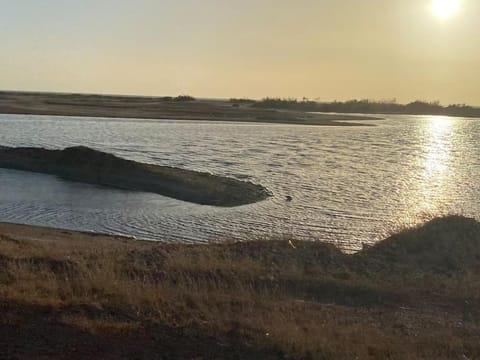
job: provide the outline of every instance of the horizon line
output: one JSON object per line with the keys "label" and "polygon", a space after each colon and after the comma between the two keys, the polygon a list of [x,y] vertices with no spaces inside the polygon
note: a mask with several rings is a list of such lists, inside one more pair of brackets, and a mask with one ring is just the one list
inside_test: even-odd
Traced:
{"label": "horizon line", "polygon": [[267,99],[274,99],[298,101],[303,99],[307,101],[312,101],[320,104],[339,103],[345,103],[351,101],[368,101],[376,103],[407,105],[416,102],[422,102],[431,104],[438,103],[441,107],[446,107],[454,105],[462,105],[474,108],[480,108],[480,105],[475,105],[464,103],[451,103],[447,105],[438,100],[422,100],[418,99],[403,103],[403,102],[392,101],[397,99],[394,97],[389,100],[383,99],[379,100],[366,98],[354,98],[347,100],[330,100],[320,101],[318,97],[313,99],[306,97],[275,97],[265,96],[261,98],[249,97],[237,97],[233,96],[227,97],[198,97],[194,95],[186,93],[182,93],[177,95],[150,95],[135,93],[128,93],[124,94],[114,93],[100,92],[64,91],[34,90],[6,89],[0,89],[0,93],[23,94],[35,95],[33,94],[70,95],[93,96],[115,97],[132,98],[142,98],[159,99],[167,97],[186,96],[191,96],[197,100],[229,101],[233,99],[240,100],[248,100],[261,101]]}

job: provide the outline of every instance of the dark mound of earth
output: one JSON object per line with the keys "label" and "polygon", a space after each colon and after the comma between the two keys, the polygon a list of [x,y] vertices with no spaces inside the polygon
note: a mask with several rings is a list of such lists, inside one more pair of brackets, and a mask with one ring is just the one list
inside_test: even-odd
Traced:
{"label": "dark mound of earth", "polygon": [[371,262],[378,262],[379,266],[383,268],[390,266],[398,268],[409,269],[419,272],[424,271],[440,273],[468,272],[479,268],[480,262],[480,224],[475,219],[452,215],[434,219],[418,227],[406,230],[394,235],[372,247],[359,252],[355,257]]}
{"label": "dark mound of earth", "polygon": [[51,150],[40,148],[16,148],[0,147],[0,167],[11,169],[55,175],[68,180],[114,187],[123,189],[150,192],[198,204],[228,207],[243,205],[257,202],[267,198],[271,195],[264,187],[248,182],[184,169],[140,163],[120,158],[113,155],[81,146],[68,148],[61,150]]}

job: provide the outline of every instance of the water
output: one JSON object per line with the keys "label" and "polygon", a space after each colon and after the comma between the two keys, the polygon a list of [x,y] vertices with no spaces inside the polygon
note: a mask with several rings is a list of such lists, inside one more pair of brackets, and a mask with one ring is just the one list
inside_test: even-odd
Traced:
{"label": "water", "polygon": [[[300,239],[311,239],[332,242],[347,250],[359,249],[363,243],[375,242],[400,227],[417,222],[426,217],[450,213],[459,213],[479,218],[480,164],[480,121],[445,117],[387,116],[387,120],[375,121],[376,127],[314,127],[304,126],[207,122],[139,120],[36,116],[0,115],[0,146],[34,146],[50,148],[84,145],[137,161],[181,167],[249,180],[265,186],[275,194],[271,199],[255,204],[229,209],[195,205],[149,193],[130,192],[65,181],[52,176],[0,169],[0,221],[13,222],[128,235],[149,239],[200,242],[215,240],[239,240],[290,235]],[[292,202],[285,202],[286,195],[294,197]]]}

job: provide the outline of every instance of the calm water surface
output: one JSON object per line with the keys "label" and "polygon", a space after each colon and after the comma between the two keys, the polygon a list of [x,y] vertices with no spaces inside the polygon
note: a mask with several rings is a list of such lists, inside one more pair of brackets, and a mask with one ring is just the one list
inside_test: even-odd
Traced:
{"label": "calm water surface", "polygon": [[[480,218],[480,146],[480,120],[442,117],[386,116],[387,120],[375,121],[376,127],[314,127],[304,126],[181,121],[136,120],[0,115],[0,146],[36,146],[50,148],[84,145],[137,161],[181,167],[249,180],[264,185],[274,193],[274,197],[261,203],[229,209],[195,205],[153,194],[123,191],[65,181],[52,176],[0,169],[0,221],[4,221],[129,235],[155,240],[203,241],[229,239],[240,240],[293,234],[296,238],[321,240],[335,243],[348,251],[358,249],[362,244],[377,241],[401,226],[417,222],[426,217],[449,213],[459,213]],[[294,197],[292,202],[285,202],[286,195]]]}

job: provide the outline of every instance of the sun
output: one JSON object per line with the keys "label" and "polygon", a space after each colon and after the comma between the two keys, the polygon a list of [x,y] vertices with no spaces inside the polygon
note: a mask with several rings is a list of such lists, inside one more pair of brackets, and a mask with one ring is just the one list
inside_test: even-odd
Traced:
{"label": "sun", "polygon": [[433,8],[436,15],[440,18],[445,19],[451,17],[458,9],[460,4],[460,0],[433,0]]}

